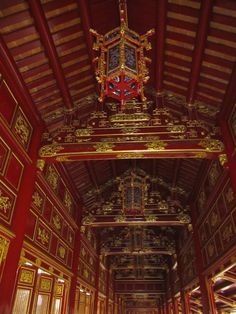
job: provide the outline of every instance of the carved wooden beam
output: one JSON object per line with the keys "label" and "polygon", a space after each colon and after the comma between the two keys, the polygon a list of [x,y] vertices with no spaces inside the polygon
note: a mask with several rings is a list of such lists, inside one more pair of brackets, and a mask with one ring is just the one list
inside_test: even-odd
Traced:
{"label": "carved wooden beam", "polygon": [[66,108],[70,110],[74,107],[73,105],[73,101],[68,88],[60,62],[58,58],[57,52],[48,26],[46,18],[39,0],[33,0],[28,2],[33,16],[42,41],[46,49],[46,53],[50,59],[50,63],[53,69],[63,100]]}

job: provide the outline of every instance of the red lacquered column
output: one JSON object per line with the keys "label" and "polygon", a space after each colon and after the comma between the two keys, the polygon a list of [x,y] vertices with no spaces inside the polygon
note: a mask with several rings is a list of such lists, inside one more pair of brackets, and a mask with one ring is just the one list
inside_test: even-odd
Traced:
{"label": "red lacquered column", "polygon": [[71,279],[71,283],[69,297],[69,313],[71,314],[75,313],[76,305],[76,290],[77,284],[78,270],[80,258],[81,238],[80,227],[77,231],[75,238],[74,250],[73,255],[73,259],[72,268],[73,276]]}
{"label": "red lacquered column", "polygon": [[98,302],[99,286],[99,281],[100,265],[100,258],[98,254],[97,258],[95,278],[95,287],[96,291],[95,289],[94,305],[94,312],[92,313],[96,314],[98,310]]}
{"label": "red lacquered column", "polygon": [[24,169],[21,181],[21,184],[18,193],[13,215],[11,230],[15,235],[15,238],[11,241],[6,259],[4,270],[0,284],[0,314],[8,314],[12,313],[13,301],[14,294],[16,285],[17,274],[21,251],[23,244],[28,215],[31,203],[32,195],[34,188],[38,169],[36,168],[37,155],[40,143],[42,133],[40,128],[35,128],[32,138],[29,154],[28,154],[32,162],[24,162]]}

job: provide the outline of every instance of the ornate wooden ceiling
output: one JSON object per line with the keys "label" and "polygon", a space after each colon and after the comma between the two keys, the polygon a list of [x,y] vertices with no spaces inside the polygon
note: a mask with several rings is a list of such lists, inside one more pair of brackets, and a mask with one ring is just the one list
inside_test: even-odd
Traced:
{"label": "ornate wooden ceiling", "polygon": [[[17,99],[33,114],[37,116],[46,133],[43,144],[52,145],[54,150],[41,155],[57,162],[65,160],[65,156],[70,160],[80,160],[63,164],[84,204],[84,217],[92,215],[105,204],[110,202],[110,194],[116,191],[115,180],[129,169],[141,169],[151,177],[156,178],[156,189],[160,191],[163,198],[167,198],[180,203],[185,207],[189,204],[198,180],[207,167],[209,162],[203,158],[215,158],[223,151],[220,134],[217,129],[219,119],[233,100],[234,85],[236,80],[236,2],[232,0],[127,0],[129,27],[141,34],[152,28],[157,29],[151,40],[153,48],[149,53],[152,63],[150,67],[150,79],[145,92],[148,97],[146,116],[140,118],[138,127],[136,121],[130,120],[121,126],[118,117],[112,121],[108,112],[113,110],[112,103],[109,108],[98,105],[93,61],[92,40],[89,30],[90,26],[102,34],[119,25],[118,0],[29,0],[1,0],[0,5],[0,60],[3,73]],[[163,272],[152,268],[152,259],[163,259],[170,264],[170,256],[163,251],[160,255],[153,251],[151,255],[143,254],[126,254],[125,249],[132,248],[135,237],[130,236],[120,249],[121,254],[109,254],[108,261],[114,267],[115,277],[148,280],[151,272],[156,272],[153,276],[157,279]],[[115,232],[104,226],[104,246],[111,235],[115,237],[107,246],[112,250],[114,241],[119,241],[120,232],[127,229],[131,234],[135,233],[138,221],[130,228],[127,222],[114,224]],[[159,233],[161,229],[150,221],[140,227],[140,232],[146,234],[147,230]],[[97,117],[93,120],[93,114],[98,110],[105,110],[107,117]],[[180,223],[172,223],[174,232],[178,232]],[[163,217],[164,225],[168,227],[169,217]],[[134,298],[127,294],[127,300],[132,303]],[[210,135],[214,145],[206,141]],[[130,267],[123,271],[124,264]],[[144,246],[149,247],[143,237]],[[91,134],[86,133],[87,128],[91,130]],[[156,112],[163,109],[165,114]],[[96,224],[97,233],[101,230]],[[105,221],[103,216],[99,222]],[[150,291],[151,301],[153,296]],[[193,157],[188,159],[182,157]]]}

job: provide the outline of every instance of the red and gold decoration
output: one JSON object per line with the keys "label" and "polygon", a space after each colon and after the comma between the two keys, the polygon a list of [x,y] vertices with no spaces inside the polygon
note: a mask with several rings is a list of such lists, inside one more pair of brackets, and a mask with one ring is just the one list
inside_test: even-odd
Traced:
{"label": "red and gold decoration", "polygon": [[151,60],[145,56],[144,52],[151,49],[151,45],[148,41],[148,37],[154,34],[154,29],[149,30],[147,33],[141,36],[129,28],[128,24],[126,4],[126,0],[120,0],[119,8],[120,10],[120,26],[103,35],[98,34],[95,30],[91,29],[89,30],[96,38],[93,48],[99,55],[95,58],[94,62],[96,62],[96,78],[100,86],[100,94],[99,101],[103,102],[105,97],[110,97],[119,100],[121,103],[121,110],[123,110],[125,106],[125,101],[139,95],[142,102],[146,100],[144,93],[144,85],[149,79],[147,66],[147,62],[151,62]]}

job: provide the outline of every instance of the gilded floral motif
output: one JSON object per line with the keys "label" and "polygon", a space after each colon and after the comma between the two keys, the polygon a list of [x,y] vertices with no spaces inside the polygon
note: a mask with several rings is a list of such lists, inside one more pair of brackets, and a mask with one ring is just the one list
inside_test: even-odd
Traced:
{"label": "gilded floral motif", "polygon": [[44,290],[45,291],[51,291],[51,287],[52,281],[49,279],[45,278],[41,278],[40,285],[40,289]]}
{"label": "gilded floral motif", "polygon": [[208,244],[207,249],[209,257],[212,257],[215,253],[215,247],[213,243],[209,243],[209,246]]}
{"label": "gilded floral motif", "polygon": [[165,150],[165,148],[167,145],[168,144],[163,141],[159,140],[160,141],[157,141],[145,144],[145,145],[147,148],[147,150],[154,151],[158,151]]}
{"label": "gilded floral motif", "polygon": [[47,180],[49,184],[52,188],[54,190],[56,190],[58,185],[59,177],[57,173],[53,167],[51,166],[50,165],[48,169]]}
{"label": "gilded floral motif", "polygon": [[65,207],[69,210],[67,211],[71,212],[72,206],[72,200],[71,196],[67,190],[66,189],[64,196],[64,201]]}
{"label": "gilded floral motif", "polygon": [[33,203],[37,208],[41,208],[43,201],[43,199],[38,192],[39,191],[35,191],[33,195],[32,194]]}
{"label": "gilded floral motif", "polygon": [[212,187],[213,186],[215,185],[220,173],[219,172],[218,168],[216,163],[214,163],[211,168],[209,174],[209,183]]}
{"label": "gilded floral motif", "polygon": [[29,126],[26,120],[22,114],[20,112],[18,116],[17,116],[14,128],[16,133],[19,137],[21,141],[24,146],[27,146],[29,140],[30,132]]}
{"label": "gilded floral motif", "polygon": [[223,241],[229,242],[233,236],[234,234],[233,228],[232,224],[228,224],[224,229],[222,233],[222,237]]}
{"label": "gilded floral motif", "polygon": [[9,197],[3,194],[3,192],[0,188],[0,210],[4,212],[6,215],[7,209],[8,211],[11,207],[11,202]]}
{"label": "gilded floral motif", "polygon": [[101,142],[102,143],[98,143],[93,147],[95,148],[97,152],[109,152],[113,151],[114,144],[113,143],[109,143]]}
{"label": "gilded floral motif", "polygon": [[49,243],[49,234],[45,229],[41,229],[39,226],[38,230],[37,239],[44,245]]}
{"label": "gilded floral motif", "polygon": [[60,258],[64,259],[65,258],[66,250],[62,245],[59,245],[58,252]]}
{"label": "gilded floral motif", "polygon": [[58,231],[60,231],[62,227],[62,225],[60,217],[56,214],[55,214],[52,219],[53,225]]}
{"label": "gilded floral motif", "polygon": [[232,188],[230,186],[225,194],[226,199],[228,203],[231,203],[234,199],[234,193]]}
{"label": "gilded floral motif", "polygon": [[22,269],[20,276],[20,282],[22,283],[33,284],[34,276],[34,272],[30,270],[24,269]]}

